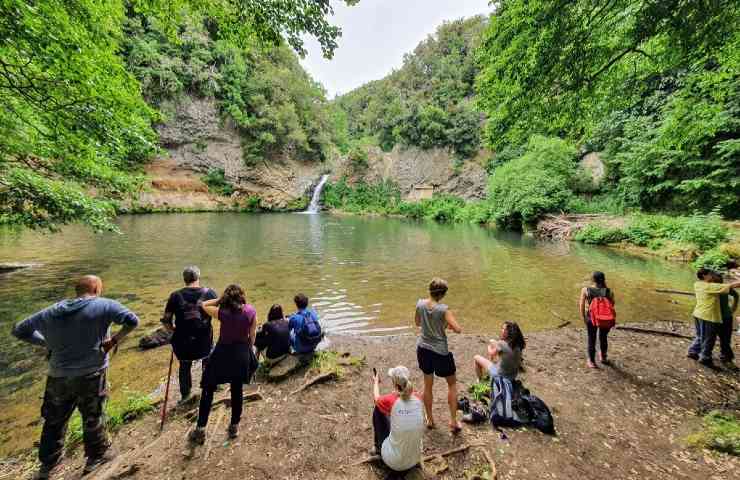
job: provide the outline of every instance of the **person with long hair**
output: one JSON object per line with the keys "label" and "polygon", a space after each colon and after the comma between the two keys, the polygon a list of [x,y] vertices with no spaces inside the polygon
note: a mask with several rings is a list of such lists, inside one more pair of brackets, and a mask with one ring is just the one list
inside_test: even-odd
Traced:
{"label": "person with long hair", "polygon": [[218,341],[212,353],[205,363],[201,384],[202,391],[196,428],[189,434],[189,442],[202,445],[205,441],[205,430],[211,410],[215,389],[220,385],[230,383],[231,405],[231,422],[228,428],[228,435],[231,439],[238,437],[238,427],[241,418],[243,403],[243,385],[250,382],[252,375],[256,368],[256,359],[253,349],[256,327],[256,312],[253,306],[247,303],[245,292],[241,286],[234,284],[227,287],[221,297],[201,303],[203,310],[212,317],[220,320],[220,332]]}
{"label": "person with long hair", "polygon": [[267,321],[256,334],[255,346],[257,350],[258,360],[264,351],[265,357],[261,364],[267,367],[273,366],[283,360],[290,352],[290,336],[289,321],[284,317],[282,306],[278,304],[274,304],[270,309],[267,317]]}
{"label": "person with long hair", "polygon": [[474,355],[474,365],[477,378],[481,379],[488,375],[492,377],[497,376],[504,376],[514,381],[520,369],[522,360],[522,353],[526,345],[524,337],[518,324],[514,322],[505,322],[502,328],[500,340],[490,340],[487,350],[488,356]]}
{"label": "person with long hair", "polygon": [[377,371],[373,376],[373,395],[375,406],[372,419],[374,434],[375,452],[379,454],[386,465],[393,470],[399,472],[406,471],[419,464],[421,460],[424,423],[424,407],[411,382],[409,370],[404,366],[398,366],[387,370],[393,384],[394,392],[381,396],[379,385],[380,381]]}
{"label": "person with long hair", "polygon": [[592,305],[597,298],[604,298],[610,303],[613,311],[615,300],[613,291],[607,286],[604,272],[596,271],[592,273],[592,285],[581,290],[579,301],[579,313],[582,317],[587,328],[587,351],[588,355],[587,366],[590,368],[597,368],[596,361],[596,341],[598,333],[599,346],[600,348],[599,356],[601,363],[608,365],[608,335],[611,327],[598,325],[593,316]]}
{"label": "person with long hair", "polygon": [[448,405],[450,413],[450,431],[455,434],[460,432],[461,426],[457,419],[457,388],[456,367],[453,355],[449,350],[446,333],[447,328],[460,334],[462,330],[455,317],[446,304],[440,303],[448,291],[447,282],[439,278],[434,278],[429,284],[429,298],[418,300],[415,313],[415,325],[421,328],[417,343],[417,358],[418,364],[424,375],[424,392],[423,397],[428,429],[436,428],[432,410],[433,402],[433,384],[435,375],[446,380],[448,387]]}
{"label": "person with long hair", "polygon": [[514,409],[515,387],[514,381],[521,367],[522,353],[526,345],[525,339],[518,324],[514,322],[504,322],[499,340],[490,340],[487,351],[488,356],[474,355],[474,366],[477,378],[481,380],[488,376],[490,376],[491,400],[487,409],[483,407],[469,406],[470,412],[466,412],[465,406],[461,407],[465,413],[462,420],[474,424],[488,417],[495,426],[517,426],[520,419]]}

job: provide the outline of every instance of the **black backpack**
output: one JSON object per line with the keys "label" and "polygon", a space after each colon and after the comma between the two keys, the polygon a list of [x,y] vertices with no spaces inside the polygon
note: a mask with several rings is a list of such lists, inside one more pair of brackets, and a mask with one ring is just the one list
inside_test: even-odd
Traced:
{"label": "black backpack", "polygon": [[176,323],[174,332],[171,343],[175,354],[179,360],[191,361],[203,359],[209,355],[211,351],[213,342],[213,335],[210,321],[205,318],[199,304],[208,292],[204,287],[195,303],[187,302],[181,291],[178,294],[182,302],[183,316],[182,314],[182,321]]}

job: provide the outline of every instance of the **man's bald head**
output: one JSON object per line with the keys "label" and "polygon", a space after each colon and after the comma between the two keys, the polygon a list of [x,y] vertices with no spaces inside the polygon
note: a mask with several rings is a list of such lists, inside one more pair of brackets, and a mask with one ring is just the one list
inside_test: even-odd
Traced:
{"label": "man's bald head", "polygon": [[77,297],[88,296],[96,296],[102,294],[102,280],[98,276],[92,275],[85,275],[78,280],[75,285],[75,289]]}

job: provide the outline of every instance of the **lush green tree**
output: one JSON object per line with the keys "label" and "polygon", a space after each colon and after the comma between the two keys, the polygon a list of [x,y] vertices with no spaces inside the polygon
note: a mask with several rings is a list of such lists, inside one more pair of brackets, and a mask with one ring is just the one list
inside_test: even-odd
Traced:
{"label": "lush green tree", "polygon": [[[81,219],[96,228],[109,228],[114,209],[106,199],[118,199],[136,190],[142,179],[136,174],[140,165],[156,152],[156,136],[151,126],[159,116],[144,100],[136,76],[142,80],[149,99],[170,96],[188,88],[200,94],[215,94],[221,79],[211,70],[213,55],[203,47],[203,39],[188,36],[206,27],[209,40],[222,41],[241,48],[279,45],[283,38],[298,51],[304,54],[301,34],[315,35],[327,56],[331,56],[341,31],[326,20],[332,10],[329,0],[104,0],[50,0],[39,2],[4,0],[0,1],[0,121],[0,222],[49,227]],[[290,104],[278,102],[277,111],[265,115],[290,126],[311,124],[310,112],[320,88],[306,79],[288,94],[294,104],[300,102],[302,106],[292,113]],[[307,129],[289,128],[284,132],[290,143],[317,156],[321,156],[328,141],[323,122]],[[132,27],[129,19],[143,17],[160,26],[148,43],[133,45],[123,36],[125,26]],[[129,65],[136,65],[132,76],[120,54],[129,54]],[[272,88],[263,74],[262,93]],[[264,130],[260,137],[267,146],[272,142]],[[167,38],[171,52],[158,50]],[[157,63],[165,59],[175,59],[175,64]],[[147,24],[140,29],[151,34]],[[250,98],[255,103],[260,91]],[[277,82],[290,83],[282,76]],[[310,96],[302,98],[303,88]]]}
{"label": "lush green tree", "polygon": [[532,133],[560,136],[599,149],[606,148],[611,187],[628,205],[651,209],[711,210],[718,205],[726,215],[739,215],[740,207],[738,140],[740,135],[737,99],[740,52],[737,26],[740,22],[740,3],[730,0],[593,0],[558,1],[503,0],[498,3],[478,54],[481,70],[477,83],[478,103],[488,117],[485,133],[486,143],[495,150],[523,145]]}
{"label": "lush green tree", "polygon": [[471,99],[474,93],[474,82],[478,69],[475,60],[474,52],[486,23],[483,16],[443,23],[435,34],[419,44],[413,52],[405,56],[403,66],[385,78],[365,85],[338,98],[335,102],[347,113],[349,134],[354,138],[374,137],[382,149],[389,150],[396,145],[415,146],[427,149],[436,147],[452,149],[461,160],[473,156],[480,149],[480,130],[481,116]]}

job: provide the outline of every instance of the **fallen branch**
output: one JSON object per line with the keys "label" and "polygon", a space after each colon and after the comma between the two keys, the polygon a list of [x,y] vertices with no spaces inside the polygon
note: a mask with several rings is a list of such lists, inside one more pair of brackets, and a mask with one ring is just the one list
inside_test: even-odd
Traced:
{"label": "fallen branch", "polygon": [[694,337],[674,332],[662,330],[649,329],[633,327],[625,326],[616,326],[615,329],[620,330],[629,331],[639,333],[655,335],[664,336],[687,339],[693,339]]}
{"label": "fallen branch", "polygon": [[678,290],[666,289],[655,289],[655,292],[659,293],[674,294],[690,296],[694,297],[696,295],[692,292]]}
{"label": "fallen branch", "polygon": [[336,372],[329,372],[324,374],[319,375],[307,381],[300,387],[292,392],[291,391],[291,395],[297,394],[313,385],[325,382],[332,380],[337,380],[338,376]]}
{"label": "fallen branch", "polygon": [[490,469],[491,471],[490,480],[496,480],[497,476],[497,471],[495,463],[488,449],[483,446],[482,446],[478,448],[480,448],[489,464]]}
{"label": "fallen branch", "polygon": [[210,455],[213,443],[213,439],[215,438],[215,433],[219,430],[220,426],[225,414],[225,409],[220,409],[219,415],[215,424],[211,431],[207,436],[207,440],[206,451],[204,457],[204,461],[207,461]]}
{"label": "fallen branch", "polygon": [[563,317],[553,310],[551,310],[551,314],[562,322],[555,327],[559,329],[566,327],[572,323],[568,320],[565,320]]}
{"label": "fallen branch", "polygon": [[[248,393],[243,396],[244,403],[249,403],[263,400],[263,396],[258,391],[253,393]],[[230,408],[231,399],[227,397],[214,402],[211,407],[213,408],[220,405],[224,405]],[[188,411],[183,414],[186,419],[191,419],[195,417],[199,410],[199,405],[197,407]]]}
{"label": "fallen branch", "polygon": [[[461,446],[442,452],[425,456],[422,458],[422,462],[426,462],[438,457],[444,457],[448,456],[465,451],[471,448],[476,447],[483,447],[486,445],[482,443],[475,443],[473,444],[465,444]],[[381,460],[381,455],[373,455],[364,459],[351,464],[350,466],[352,467]]]}

